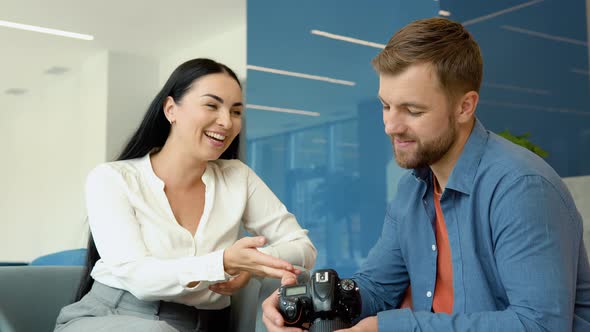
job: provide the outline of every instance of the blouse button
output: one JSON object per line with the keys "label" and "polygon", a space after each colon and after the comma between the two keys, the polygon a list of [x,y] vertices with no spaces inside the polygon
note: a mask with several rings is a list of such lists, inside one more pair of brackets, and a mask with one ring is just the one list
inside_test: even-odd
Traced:
{"label": "blouse button", "polygon": [[432,297],[432,292],[430,291],[429,290],[426,294],[426,295],[428,298]]}

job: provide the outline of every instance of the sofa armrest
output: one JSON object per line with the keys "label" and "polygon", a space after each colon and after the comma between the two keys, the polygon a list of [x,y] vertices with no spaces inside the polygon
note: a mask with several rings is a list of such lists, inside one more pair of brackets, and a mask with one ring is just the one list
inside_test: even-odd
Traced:
{"label": "sofa armrest", "polygon": [[53,331],[56,319],[62,307],[73,302],[84,267],[78,266],[2,266],[0,270],[0,310],[15,331]]}

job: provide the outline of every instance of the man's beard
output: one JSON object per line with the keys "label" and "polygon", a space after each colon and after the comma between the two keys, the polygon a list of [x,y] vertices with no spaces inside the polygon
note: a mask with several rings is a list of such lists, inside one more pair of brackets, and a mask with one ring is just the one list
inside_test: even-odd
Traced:
{"label": "man's beard", "polygon": [[[408,169],[422,168],[433,164],[440,160],[450,149],[456,139],[456,128],[452,119],[449,119],[449,129],[437,137],[426,142],[419,141],[417,138],[409,136],[392,136],[393,149],[396,161],[400,167]],[[415,151],[398,151],[396,150],[394,141],[396,138],[403,141],[410,140],[416,141]]]}

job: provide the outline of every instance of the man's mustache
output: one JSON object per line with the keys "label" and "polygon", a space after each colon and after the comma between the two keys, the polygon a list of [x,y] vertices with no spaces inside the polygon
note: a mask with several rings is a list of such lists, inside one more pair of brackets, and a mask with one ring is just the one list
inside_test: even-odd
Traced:
{"label": "man's mustache", "polygon": [[389,135],[393,143],[395,139],[402,141],[416,141],[418,140],[414,137],[409,135]]}

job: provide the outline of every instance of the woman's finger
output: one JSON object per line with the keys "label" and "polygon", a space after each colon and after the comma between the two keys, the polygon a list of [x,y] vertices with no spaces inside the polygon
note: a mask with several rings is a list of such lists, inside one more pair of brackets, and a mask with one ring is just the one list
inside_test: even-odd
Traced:
{"label": "woman's finger", "polygon": [[242,248],[257,248],[263,246],[266,242],[266,238],[263,236],[257,236],[255,237],[244,237],[238,240],[234,245],[235,245]]}
{"label": "woman's finger", "polygon": [[213,285],[209,286],[209,290],[222,295],[232,295],[235,290],[226,283],[228,282],[222,282],[224,283],[220,283]]}
{"label": "woman's finger", "polygon": [[233,295],[233,292],[228,291],[224,291],[216,289],[209,289],[214,292],[225,296],[229,296]]}
{"label": "woman's finger", "polygon": [[260,276],[281,279],[286,275],[290,275],[293,273],[292,272],[282,269],[278,269],[272,268],[265,266],[260,266],[258,272],[256,273]]}
{"label": "woman's finger", "polygon": [[291,273],[286,273],[282,276],[281,281],[281,285],[283,286],[288,285],[292,285],[296,284],[297,280],[297,278],[295,274]]}
{"label": "woman's finger", "polygon": [[258,251],[252,252],[252,260],[255,264],[277,269],[282,269],[290,271],[294,271],[294,268],[292,264],[286,261],[264,253]]}

